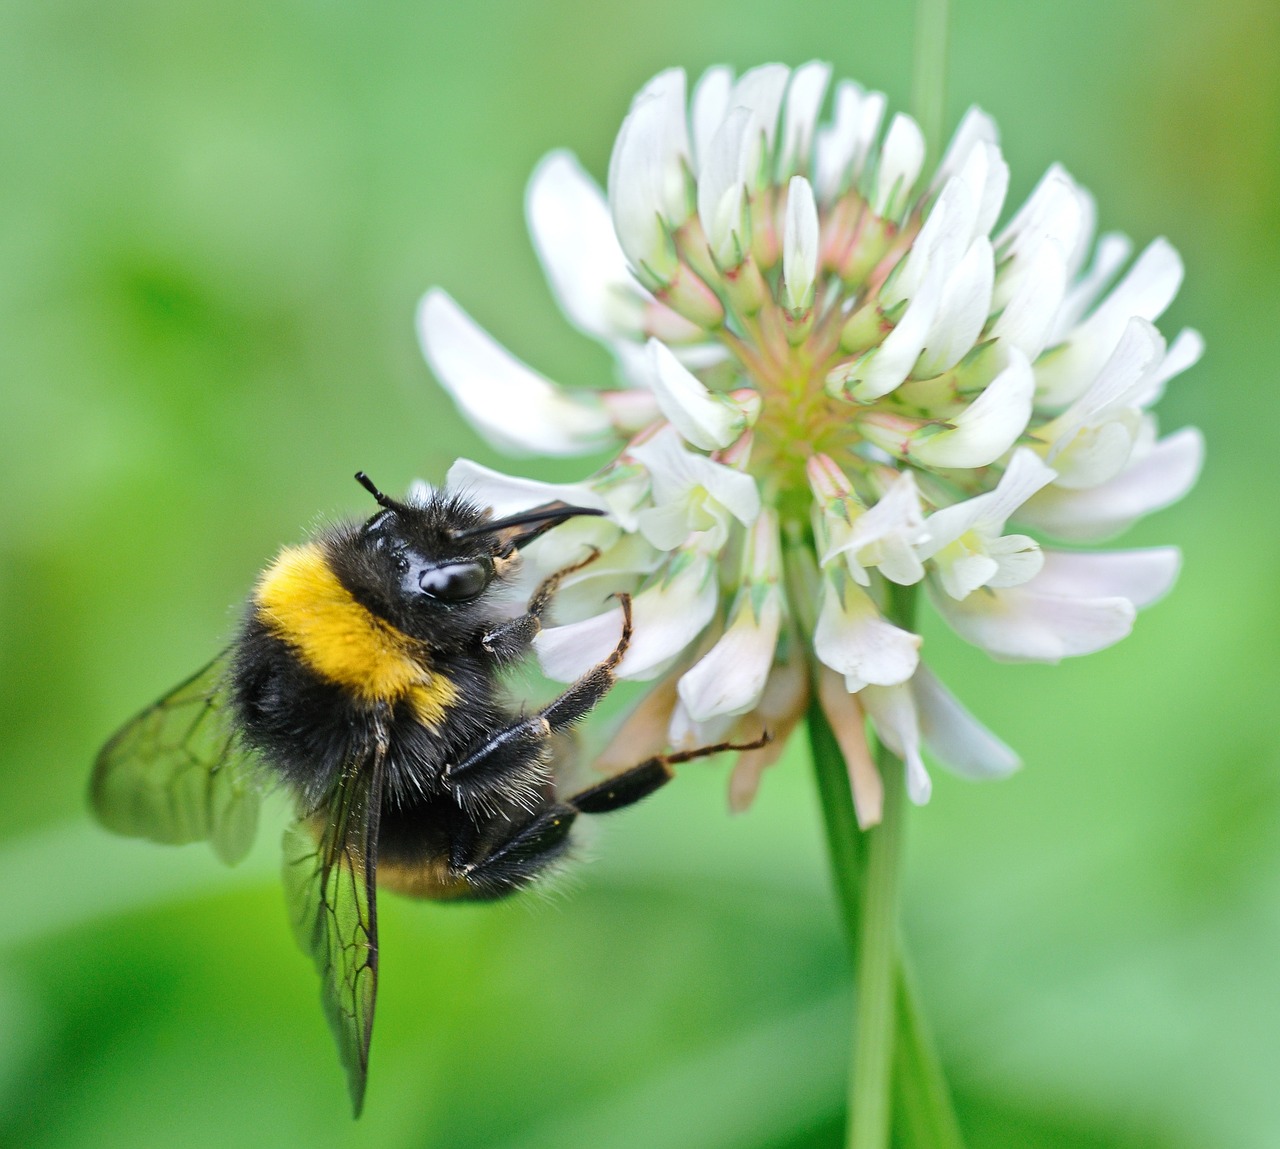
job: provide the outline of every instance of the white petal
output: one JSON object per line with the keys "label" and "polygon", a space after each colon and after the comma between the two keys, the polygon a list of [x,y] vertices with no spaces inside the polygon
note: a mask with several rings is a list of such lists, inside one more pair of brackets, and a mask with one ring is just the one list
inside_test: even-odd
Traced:
{"label": "white petal", "polygon": [[1050,460],[1070,442],[1070,437],[1080,428],[1098,423],[1127,408],[1133,407],[1164,359],[1165,345],[1162,336],[1150,322],[1140,317],[1134,317],[1127,322],[1122,335],[1085,393],[1039,434],[1051,443]]}
{"label": "white petal", "polygon": [[925,522],[928,539],[919,546],[920,557],[928,559],[976,527],[991,535],[997,535],[1003,531],[1006,521],[1030,497],[1053,480],[1054,472],[1029,448],[1022,447],[1015,450],[995,489],[936,511]]}
{"label": "white petal", "polygon": [[[618,341],[610,345],[615,358],[619,381],[629,392],[604,392],[606,404],[635,404],[635,421],[636,431],[643,430],[658,419],[660,412],[652,392],[652,364],[647,344],[628,341]],[[658,336],[671,351],[679,363],[690,370],[701,370],[728,361],[729,353],[722,345],[702,343],[674,345]],[[648,418],[643,417],[646,411],[651,412]]]}
{"label": "white petal", "polygon": [[951,138],[933,181],[934,188],[941,188],[948,179],[958,174],[979,144],[998,145],[999,136],[996,124],[980,107],[973,105],[967,109]]}
{"label": "white petal", "polygon": [[961,262],[946,281],[938,310],[925,341],[924,351],[915,365],[914,374],[921,378],[929,378],[945,372],[957,364],[976,344],[989,315],[994,281],[994,259],[990,242],[985,236],[980,236],[972,244]]}
{"label": "white petal", "polygon": [[691,524],[689,509],[683,503],[672,502],[645,508],[638,515],[638,526],[645,539],[654,546],[662,550],[673,550],[683,545],[695,529],[715,529],[717,522],[696,526]]}
{"label": "white petal", "polygon": [[1175,547],[1155,547],[1125,551],[1073,552],[1046,550],[1044,568],[1036,583],[1037,589],[1045,593],[1091,598],[1121,597],[1129,600],[1139,609],[1149,606],[1165,595],[1176,579],[1181,563],[1180,551]]}
{"label": "white petal", "polygon": [[923,514],[914,477],[911,472],[905,471],[895,477],[888,485],[879,499],[854,525],[851,540],[854,547],[865,546],[883,539],[891,534],[900,532],[915,536],[922,533]]}
{"label": "white petal", "polygon": [[615,529],[613,542],[597,527],[593,536],[585,523],[599,523],[604,520],[577,519],[537,539],[524,552],[526,568],[522,573],[523,603],[527,601],[541,579],[589,556],[591,546],[602,554],[583,569],[568,576],[561,582],[555,601],[555,618],[558,623],[565,624],[596,616],[613,594],[623,591],[634,592],[646,577],[658,569],[669,556],[653,547],[638,533],[621,533]]}
{"label": "white petal", "polygon": [[417,313],[417,329],[422,350],[436,376],[471,423],[498,449],[527,454],[576,455],[600,450],[612,440],[610,420],[598,398],[588,393],[568,394],[511,355],[478,326],[443,290],[433,289],[424,296]]}
{"label": "white petal", "polygon": [[950,420],[954,427],[911,444],[910,453],[913,458],[931,467],[969,468],[989,465],[1005,453],[1025,430],[1031,415],[1035,381],[1029,362],[1015,346],[1007,349],[1007,365],[970,405]]}
{"label": "white petal", "polygon": [[646,266],[661,280],[674,272],[674,261],[661,219],[679,225],[687,215],[685,165],[690,161],[685,104],[685,76],[682,69],[670,69],[654,77],[635,98],[616,140],[609,167],[608,197],[619,242],[634,267]]}
{"label": "white petal", "polygon": [[1036,577],[1043,569],[1044,555],[1037,542],[1026,535],[1012,534],[993,540],[987,545],[987,553],[996,563],[996,569],[985,581],[985,585],[994,588],[1006,588],[1021,585]]}
{"label": "white petal", "polygon": [[[901,585],[911,585],[923,577],[923,569],[912,548],[927,537],[918,491],[912,474],[906,470],[894,480],[874,506],[856,518],[851,529],[833,538],[821,560],[824,565],[839,554],[850,553],[859,568],[877,565],[886,577]],[[897,538],[903,546],[885,548],[884,543]]]}
{"label": "white petal", "polygon": [[1082,428],[1053,458],[1058,474],[1057,485],[1066,488],[1093,488],[1120,474],[1132,456],[1141,428],[1141,421],[1136,411],[1119,414],[1108,421]]}
{"label": "white petal", "polygon": [[761,139],[758,131],[753,131],[753,114],[747,109],[735,108],[729,112],[711,141],[698,182],[697,196],[698,214],[712,254],[722,268],[735,268],[745,254],[745,213],[747,205],[746,187],[759,163]]}
{"label": "white petal", "polygon": [[845,386],[849,393],[858,401],[868,403],[893,391],[903,383],[916,364],[937,314],[942,292],[942,276],[946,271],[939,265],[929,267],[919,290],[909,303],[901,319],[880,345],[857,363]]}
{"label": "white petal", "polygon": [[1072,488],[1092,488],[1118,475],[1127,463],[1142,426],[1137,406],[1140,397],[1150,389],[1152,379],[1164,357],[1164,342],[1158,331],[1144,318],[1131,318],[1119,342],[1088,390],[1059,417],[1036,431],[1037,437],[1050,445],[1046,457],[1058,472],[1057,485]]}
{"label": "white petal", "polygon": [[926,804],[931,796],[931,781],[920,755],[920,729],[915,700],[910,685],[905,684],[891,687],[868,686],[861,692],[860,697],[880,739],[904,763],[908,796],[915,805]]}
{"label": "white petal", "polygon": [[976,207],[972,237],[988,237],[1002,210],[1009,182],[1009,172],[998,145],[993,141],[977,143],[957,175],[972,191]]}
{"label": "white petal", "polygon": [[1053,486],[1043,489],[1019,510],[1017,520],[1059,538],[1071,542],[1096,542],[1118,535],[1141,517],[1178,501],[1191,489],[1199,475],[1204,455],[1203,435],[1195,428],[1186,428],[1161,441],[1147,456],[1133,461],[1123,472],[1095,488],[1074,490]]}
{"label": "white petal", "polygon": [[679,679],[679,694],[694,721],[702,722],[719,715],[737,715],[751,710],[760,700],[771,668],[780,628],[782,613],[779,595],[774,593],[766,597],[758,619],[749,604],[737,610],[729,627],[708,653]]}
{"label": "white petal", "polygon": [[1002,255],[1031,255],[1042,243],[1049,242],[1055,245],[1063,255],[1065,264],[1070,267],[1083,237],[1087,236],[1092,201],[1060,165],[1054,163],[1046,172],[1024,204],[1005,228],[996,238],[994,247]]}
{"label": "white petal", "polygon": [[1146,248],[1128,272],[1085,322],[1091,334],[1102,342],[1114,342],[1121,334],[1130,317],[1137,316],[1154,321],[1165,311],[1176,295],[1183,277],[1183,265],[1178,253],[1164,238],[1157,238]]}
{"label": "white petal", "polygon": [[904,211],[918,178],[925,158],[925,144],[922,132],[914,119],[903,113],[897,113],[891,123],[881,148],[874,193],[872,197],[872,210],[881,217],[897,218]]}
{"label": "white petal", "polygon": [[815,145],[814,178],[816,194],[826,204],[842,191],[853,174],[851,170],[853,161],[860,142],[858,112],[864,98],[862,89],[852,81],[840,80],[835,88],[833,123],[818,130]]}
{"label": "white petal", "polygon": [[[780,110],[791,72],[787,66],[775,63],[758,66],[744,73],[736,82],[730,101],[731,108],[744,107],[753,113],[754,128],[752,135],[763,134],[767,148],[772,150],[777,130]],[[756,173],[752,172],[749,176],[754,180]]]}
{"label": "white petal", "polygon": [[863,93],[857,108],[856,119],[856,129],[850,161],[850,169],[853,178],[858,180],[867,169],[873,152],[873,146],[888,106],[887,94],[876,91]]}
{"label": "white petal", "polygon": [[730,68],[722,65],[709,68],[702,74],[694,88],[692,97],[691,114],[693,136],[694,170],[697,174],[705,163],[711,141],[727,113],[733,84],[733,73]]}
{"label": "white petal", "polygon": [[1018,286],[1009,297],[991,332],[991,336],[1019,349],[1030,361],[1038,357],[1047,344],[1066,289],[1067,269],[1063,252],[1056,244],[1045,242],[1028,258],[1018,276]]}
{"label": "white petal", "polygon": [[1136,611],[1131,601],[1122,597],[1084,598],[1038,593],[1035,581],[1005,590],[980,590],[958,601],[945,594],[931,593],[931,599],[941,615],[961,637],[1001,660],[1055,662],[1063,658],[1097,652],[1119,641],[1130,633]]}
{"label": "white petal", "polygon": [[600,339],[616,338],[619,334],[639,334],[644,300],[629,272],[602,192],[568,151],[555,151],[542,158],[531,177],[526,194],[526,215],[531,236],[542,266],[563,311],[576,326],[587,334]]}
{"label": "white petal", "polygon": [[760,510],[759,492],[753,476],[686,450],[674,430],[668,427],[630,450],[631,455],[648,469],[652,480],[655,503],[662,504],[682,501],[691,488],[700,487],[744,524],[754,521]]}
{"label": "white petal", "polygon": [[988,169],[982,197],[979,203],[979,213],[975,227],[978,234],[989,236],[997,221],[1005,203],[1009,181],[1009,169],[999,149],[994,144],[986,148],[988,159]]}
{"label": "white petal", "polygon": [[1133,316],[1153,322],[1161,315],[1175,296],[1182,279],[1183,267],[1177,252],[1162,238],[1149,245],[1121,281],[1086,319],[1069,335],[1067,342],[1036,368],[1041,402],[1051,405],[1067,404],[1084,392],[1116,346]]}
{"label": "white petal", "polygon": [[662,413],[689,443],[704,450],[713,450],[727,447],[737,439],[745,428],[745,416],[726,398],[712,394],[698,378],[682,365],[670,349],[656,339],[650,339],[647,346],[649,365],[648,377]]}
{"label": "white petal", "polygon": [[458,459],[446,474],[446,488],[452,492],[463,494],[490,509],[495,517],[502,517],[554,501],[561,501],[571,505],[609,510],[608,503],[585,484],[556,484],[507,475],[466,459]]}
{"label": "white petal", "polygon": [[787,90],[779,173],[783,178],[795,172],[806,170],[818,115],[833,68],[828,62],[810,61],[794,70]]}
{"label": "white petal", "polygon": [[[616,672],[620,678],[646,680],[657,676],[670,660],[696,639],[715,613],[717,590],[714,565],[706,556],[692,555],[677,574],[641,592],[633,601],[634,637]],[[621,606],[576,623],[544,629],[533,641],[543,672],[554,681],[573,681],[606,658],[617,645],[622,625]]]}
{"label": "white petal", "polygon": [[883,618],[875,604],[866,593],[849,580],[843,580],[843,598],[828,577],[825,581],[822,608],[814,636],[814,649],[819,659],[834,670],[863,684],[893,685],[908,680],[918,662],[919,636],[898,628]]}
{"label": "white petal", "polygon": [[1181,331],[1169,347],[1161,363],[1149,380],[1147,385],[1133,400],[1142,407],[1149,407],[1161,398],[1168,381],[1192,367],[1199,361],[1204,351],[1204,339],[1197,330],[1186,328]]}
{"label": "white petal", "polygon": [[1128,259],[1132,250],[1131,240],[1119,233],[1109,233],[1100,237],[1093,263],[1085,274],[1069,288],[1055,322],[1051,339],[1055,342],[1062,338],[1081,318]]}
{"label": "white petal", "polygon": [[917,706],[921,732],[926,746],[939,762],[961,776],[974,781],[1006,777],[1022,766],[1017,754],[979,722],[925,665],[921,664],[911,682]]}
{"label": "white petal", "polygon": [[1009,518],[1031,497],[1054,479],[1055,473],[1030,448],[1020,447],[1014,451],[1007,466],[996,487],[986,498],[976,523],[992,532],[1002,531]]}
{"label": "white petal", "polygon": [[819,238],[819,219],[812,189],[807,179],[796,175],[790,180],[786,207],[783,250],[784,299],[790,309],[797,312],[809,306],[813,298],[813,287],[817,269]]}
{"label": "white petal", "polygon": [[933,271],[944,283],[962,257],[970,241],[976,206],[971,191],[954,178],[945,187],[933,204],[906,257],[895,270],[880,294],[882,305],[887,308],[913,296],[920,290],[927,272]]}
{"label": "white petal", "polygon": [[1085,261],[1092,247],[1097,221],[1097,206],[1094,197],[1084,188],[1075,183],[1076,193],[1079,201],[1081,221],[1072,249],[1068,253],[1067,267],[1069,281],[1074,280],[1080,276]]}
{"label": "white petal", "polygon": [[772,734],[772,741],[765,746],[740,754],[733,768],[729,786],[729,803],[732,813],[740,813],[750,806],[758,788],[762,772],[781,758],[791,733],[804,717],[810,694],[808,675],[800,658],[792,658],[789,662],[776,664],[771,672],[760,702],[751,716]]}

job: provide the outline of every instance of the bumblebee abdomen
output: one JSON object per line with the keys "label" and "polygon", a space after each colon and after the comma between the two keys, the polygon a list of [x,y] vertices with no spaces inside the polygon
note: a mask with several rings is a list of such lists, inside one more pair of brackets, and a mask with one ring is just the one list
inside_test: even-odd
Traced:
{"label": "bumblebee abdomen", "polygon": [[382,888],[414,898],[447,901],[490,901],[510,896],[555,865],[567,853],[573,812],[555,802],[553,788],[547,783],[532,803],[498,802],[484,814],[470,813],[459,807],[453,796],[443,793],[383,809],[379,831],[378,884]]}

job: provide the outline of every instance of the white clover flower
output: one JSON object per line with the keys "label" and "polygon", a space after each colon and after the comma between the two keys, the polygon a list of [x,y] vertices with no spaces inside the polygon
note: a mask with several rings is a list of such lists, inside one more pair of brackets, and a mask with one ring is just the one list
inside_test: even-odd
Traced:
{"label": "white clover flower", "polygon": [[1120,235],[1095,236],[1095,201],[1058,165],[1051,167],[1021,208],[1004,211],[1009,176],[992,119],[972,108],[932,170],[919,126],[903,113],[888,118],[886,97],[842,79],[831,90],[831,118],[821,117],[832,68],[816,61],[794,70],[770,63],[740,76],[715,66],[689,89],[682,70],[661,72],[636,97],[616,139],[605,196],[569,153],[555,151],[536,167],[526,206],[536,251],[569,321],[613,353],[623,385],[599,390],[562,389],[501,348],[437,288],[425,297],[418,318],[423,349],[437,376],[482,435],[501,449],[550,455],[592,454],[613,443],[616,460],[579,483],[560,487],[512,479],[463,460],[448,477],[503,514],[555,498],[609,512],[565,525],[528,548],[531,578],[577,561],[593,546],[601,556],[567,580],[560,617],[535,644],[545,673],[569,680],[612,649],[620,614],[610,592],[633,592],[637,636],[619,671],[658,683],[618,737],[632,754],[772,730],[775,743],[743,755],[731,780],[731,805],[743,809],[815,694],[845,755],[861,824],[879,821],[883,786],[867,747],[867,722],[905,765],[910,798],[924,803],[932,789],[922,753],[968,778],[1003,777],[1019,765],[1015,754],[973,718],[921,662],[922,638],[886,616],[892,596],[919,583],[956,633],[999,659],[1050,661],[1103,649],[1130,633],[1136,611],[1167,591],[1179,568],[1177,550],[1063,551],[1044,544],[1099,542],[1185,494],[1198,476],[1204,444],[1194,428],[1159,439],[1151,404],[1202,352],[1199,335],[1185,330],[1168,346],[1154,324],[1175,296],[1183,271],[1175,250],[1158,238],[1124,271],[1132,246]]}

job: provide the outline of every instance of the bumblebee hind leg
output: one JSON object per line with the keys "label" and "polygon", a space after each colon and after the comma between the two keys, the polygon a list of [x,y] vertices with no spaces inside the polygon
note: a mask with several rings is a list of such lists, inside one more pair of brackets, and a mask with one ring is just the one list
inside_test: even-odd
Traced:
{"label": "bumblebee hind leg", "polygon": [[531,820],[515,828],[507,838],[493,847],[483,858],[460,867],[462,876],[479,898],[503,897],[531,881],[563,857],[568,849],[571,826],[580,814],[601,814],[624,808],[645,798],[674,778],[673,766],[729,750],[744,751],[761,748],[771,738],[766,731],[760,738],[745,744],[724,742],[691,750],[655,756],[545,808]]}
{"label": "bumblebee hind leg", "polygon": [[750,743],[723,742],[690,750],[652,757],[575,794],[566,799],[567,804],[579,813],[592,814],[607,813],[634,804],[660,788],[673,778],[675,765],[727,751],[747,751],[761,748],[770,741],[770,735],[766,732]]}
{"label": "bumblebee hind leg", "polygon": [[529,821],[517,827],[504,839],[493,845],[483,857],[459,867],[461,876],[477,899],[490,899],[503,897],[526,885],[560,860],[569,848],[569,833],[578,813],[576,809],[560,802],[547,807]]}

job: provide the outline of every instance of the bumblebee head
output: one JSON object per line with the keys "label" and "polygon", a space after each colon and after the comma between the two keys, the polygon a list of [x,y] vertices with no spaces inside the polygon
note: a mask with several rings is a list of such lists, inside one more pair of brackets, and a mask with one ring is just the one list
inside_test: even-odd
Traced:
{"label": "bumblebee head", "polygon": [[421,503],[402,503],[382,493],[362,471],[355,478],[373,495],[381,510],[353,532],[332,557],[342,579],[361,602],[405,632],[439,642],[455,619],[460,630],[467,627],[474,612],[466,608],[479,602],[494,581],[513,568],[518,550],[553,527],[576,516],[604,514],[601,510],[554,502],[497,520],[470,500],[438,491]]}

